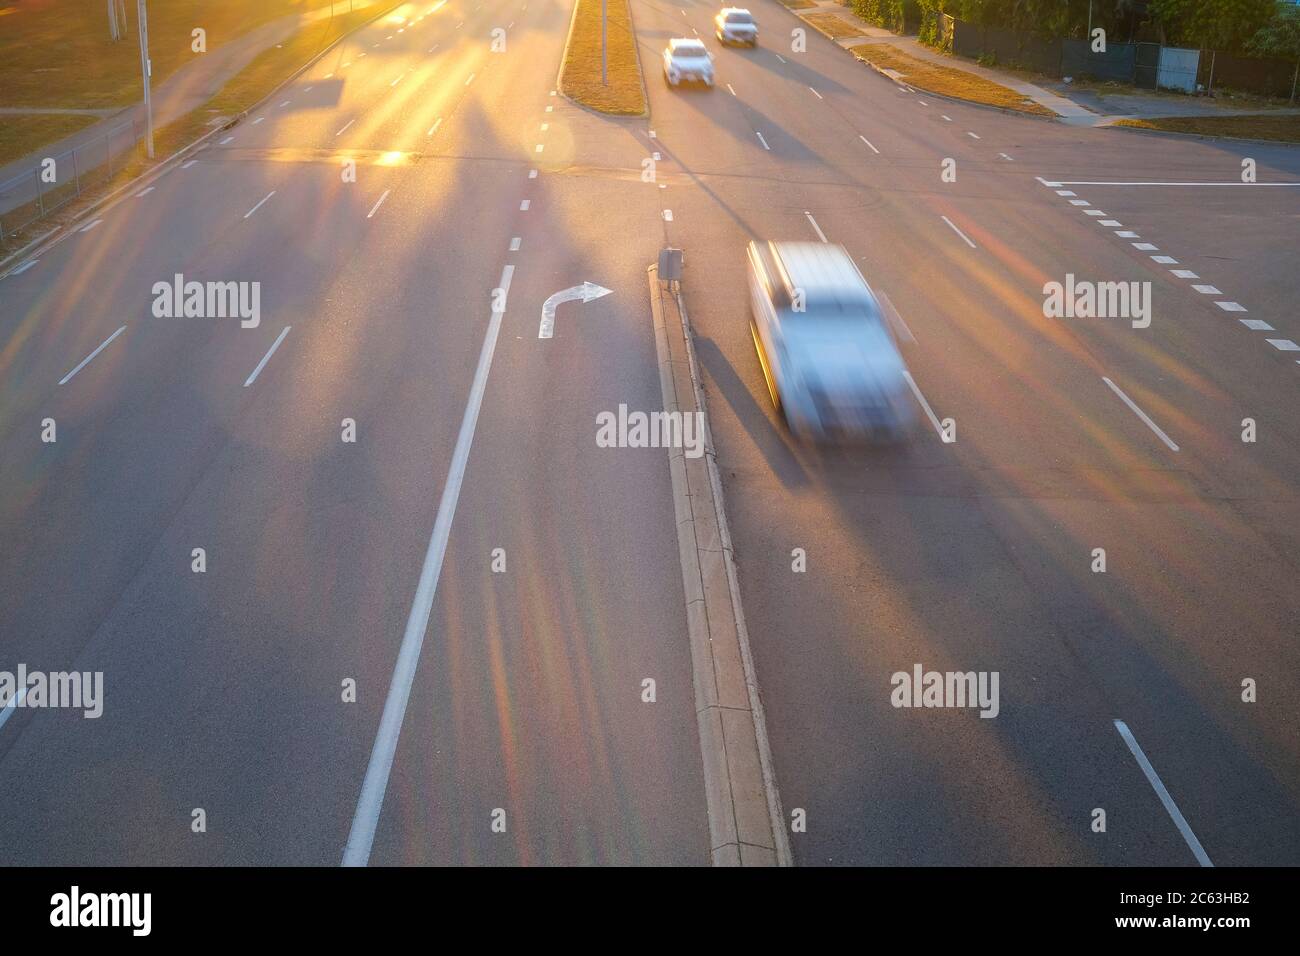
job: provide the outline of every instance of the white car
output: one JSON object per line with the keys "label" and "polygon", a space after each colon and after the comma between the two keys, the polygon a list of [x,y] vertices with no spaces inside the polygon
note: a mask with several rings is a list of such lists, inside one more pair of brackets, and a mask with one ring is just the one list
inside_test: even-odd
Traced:
{"label": "white car", "polygon": [[905,364],[877,299],[846,250],[838,245],[804,242],[750,242],[747,252],[752,317],[751,329],[762,372],[773,402],[795,435],[823,441],[869,439],[903,441],[914,423],[915,413]]}
{"label": "white car", "polygon": [[757,46],[758,25],[749,10],[741,8],[723,8],[715,18],[715,30],[718,40],[725,45],[732,43],[753,46]]}
{"label": "white car", "polygon": [[711,88],[714,83],[713,59],[700,39],[676,38],[670,40],[668,46],[664,52],[664,73],[666,82],[673,87],[686,83],[700,83]]}

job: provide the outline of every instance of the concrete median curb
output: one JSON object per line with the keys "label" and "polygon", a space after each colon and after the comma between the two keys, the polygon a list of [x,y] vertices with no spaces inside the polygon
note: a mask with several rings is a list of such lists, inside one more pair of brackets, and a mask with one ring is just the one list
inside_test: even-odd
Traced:
{"label": "concrete median curb", "polygon": [[682,297],[662,287],[656,266],[648,268],[648,279],[664,411],[701,415],[704,425],[705,454],[689,459],[681,447],[668,450],[675,516],[683,580],[713,866],[790,866],[792,862],[741,603],[732,545],[723,504],[721,483],[699,374]]}

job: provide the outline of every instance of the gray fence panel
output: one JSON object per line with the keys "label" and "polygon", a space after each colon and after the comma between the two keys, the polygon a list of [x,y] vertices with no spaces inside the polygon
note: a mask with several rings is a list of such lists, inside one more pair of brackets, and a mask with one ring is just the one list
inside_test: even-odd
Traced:
{"label": "gray fence panel", "polygon": [[975,59],[985,56],[994,57],[997,63],[1024,67],[1054,76],[1060,76],[1062,44],[1060,39],[1047,40],[996,27],[977,25],[958,20],[953,20],[953,53]]}
{"label": "gray fence panel", "polygon": [[1135,45],[1131,43],[1109,43],[1105,53],[1093,53],[1089,42],[1084,40],[1067,39],[1063,41],[1062,58],[1062,75],[1076,77],[1087,76],[1102,80],[1111,80],[1126,83],[1133,83],[1136,57]]}
{"label": "gray fence panel", "polygon": [[1194,49],[1163,47],[1160,54],[1157,78],[1157,84],[1160,88],[1177,90],[1188,93],[1195,92],[1200,50]]}

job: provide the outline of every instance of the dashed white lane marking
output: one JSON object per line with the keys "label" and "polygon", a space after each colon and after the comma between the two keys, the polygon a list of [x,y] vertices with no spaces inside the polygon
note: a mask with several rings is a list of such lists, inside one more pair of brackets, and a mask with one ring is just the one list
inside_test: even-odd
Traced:
{"label": "dashed white lane marking", "polygon": [[1108,215],[1103,212],[1099,210],[1093,209],[1088,209],[1084,210],[1086,216],[1095,217],[1103,217]]}
{"label": "dashed white lane marking", "polygon": [[820,99],[825,99],[814,87],[809,86],[810,91],[816,96]]}
{"label": "dashed white lane marking", "polygon": [[248,378],[243,384],[243,388],[251,386],[289,332],[291,327],[287,325],[279,335]]}
{"label": "dashed white lane marking", "polygon": [[812,215],[809,211],[805,211],[805,215],[820,239],[824,243],[828,242],[827,238]]}
{"label": "dashed white lane marking", "polygon": [[1174,265],[1178,264],[1178,260],[1173,257],[1161,254],[1162,255],[1152,255],[1150,258],[1157,263],[1167,265]]}
{"label": "dashed white lane marking", "polygon": [[1291,340],[1285,339],[1266,339],[1267,342],[1276,348],[1281,351],[1300,351],[1300,345]]}
{"label": "dashed white lane marking", "polygon": [[1213,867],[1212,862],[1138,743],[1124,721],[1116,719],[1114,725],[1138,763],[1144,774],[1197,860],[1202,867]]}
{"label": "dashed white lane marking", "polygon": [[673,214],[671,209],[665,209],[662,211],[663,219],[669,222],[673,221]]}
{"label": "dashed white lane marking", "polygon": [[916,343],[916,338],[885,292],[878,288],[873,291],[884,312],[887,319],[896,329],[900,337],[908,342]]}
{"label": "dashed white lane marking", "polygon": [[1245,307],[1234,301],[1221,301],[1214,303],[1220,308],[1225,311],[1232,312],[1244,312],[1248,311]]}
{"label": "dashed white lane marking", "polygon": [[941,114],[941,118],[945,121],[950,122],[952,122],[952,118],[945,114]]}
{"label": "dashed white lane marking", "polygon": [[542,132],[548,131],[549,127],[549,123],[542,123],[540,128]]}
{"label": "dashed white lane marking", "polygon": [[351,65],[351,61],[350,61],[343,63],[341,68],[346,68]]}
{"label": "dashed white lane marking", "polygon": [[78,230],[79,232],[84,233],[89,232],[103,222],[103,219],[96,219]]}
{"label": "dashed white lane marking", "polygon": [[1060,189],[1062,190],[1056,190],[1056,195],[1064,197],[1074,197],[1078,194],[1071,190]]}
{"label": "dashed white lane marking", "polygon": [[1173,269],[1169,271],[1176,277],[1183,279],[1196,279],[1200,277],[1194,271],[1183,269]]}
{"label": "dashed white lane marking", "polygon": [[981,138],[979,135],[971,131],[967,131],[967,135],[977,140]]}
{"label": "dashed white lane marking", "polygon": [[315,87],[313,86],[309,86],[304,89],[304,93],[308,93]]}
{"label": "dashed white lane marking", "polygon": [[367,216],[368,219],[373,217],[387,197],[391,191],[386,189],[369,212]]}
{"label": "dashed white lane marking", "polygon": [[1174,452],[1179,452],[1179,446],[1172,441],[1164,431],[1159,428],[1149,416],[1126,395],[1114,382],[1107,377],[1103,376],[1103,380],[1120,399]]}
{"label": "dashed white lane marking", "polygon": [[125,330],[125,324],[112,334],[84,359],[58,383],[60,386],[65,384]]}
{"label": "dashed white lane marking", "polygon": [[735,96],[737,95],[732,85],[728,82],[727,88],[732,95]]}
{"label": "dashed white lane marking", "polygon": [[285,107],[289,105],[291,101],[289,100],[285,100],[280,103],[279,106],[281,108]]}
{"label": "dashed white lane marking", "polygon": [[36,265],[39,260],[37,259],[32,259],[12,270],[7,274],[10,276],[21,274]]}
{"label": "dashed white lane marking", "polygon": [[149,186],[136,194],[136,199],[147,195],[151,192],[157,187],[154,186]]}
{"label": "dashed white lane marking", "polygon": [[246,220],[252,215],[266,202],[274,195],[276,191],[272,190],[247,212],[245,214],[243,218]]}
{"label": "dashed white lane marking", "polygon": [[1102,219],[1097,222],[1098,224],[1104,227],[1119,227],[1123,224],[1118,221],[1113,219]]}
{"label": "dashed white lane marking", "polygon": [[333,77],[335,73],[331,72],[326,74],[323,78],[324,79],[329,79]]}
{"label": "dashed white lane marking", "polygon": [[1149,242],[1134,242],[1130,244],[1136,249],[1140,251],[1157,251],[1159,247]]}
{"label": "dashed white lane marking", "polygon": [[185,163],[179,168],[183,169],[188,169],[198,161],[194,159],[191,159]]}
{"label": "dashed white lane marking", "polygon": [[949,443],[949,439],[933,410],[908,370],[904,370],[903,374],[917,400],[925,412],[943,443]]}
{"label": "dashed white lane marking", "polygon": [[1256,319],[1240,319],[1239,322],[1249,329],[1256,331],[1275,331],[1273,327],[1268,323],[1262,320]]}
{"label": "dashed white lane marking", "polygon": [[1209,295],[1221,295],[1222,293],[1219,289],[1212,285],[1202,284],[1195,284],[1191,287],[1198,293]]}
{"label": "dashed white lane marking", "polygon": [[366,56],[367,52],[364,51],[358,54],[358,59]]}
{"label": "dashed white lane marking", "polygon": [[1116,236],[1121,238],[1132,239],[1140,238],[1137,232],[1130,230],[1117,230],[1115,233]]}
{"label": "dashed white lane marking", "polygon": [[350,127],[355,122],[355,118],[351,120],[336,132],[336,137],[340,135]]}
{"label": "dashed white lane marking", "polygon": [[390,83],[390,88],[395,87],[399,83],[405,78],[405,74],[400,75]]}
{"label": "dashed white lane marking", "polygon": [[1014,162],[1015,160],[1009,155],[1005,153],[998,153],[999,157],[1006,161]]}
{"label": "dashed white lane marking", "polygon": [[475,73],[470,73],[465,83],[465,87],[471,84],[474,79],[476,75]]}
{"label": "dashed white lane marking", "polygon": [[762,133],[756,131],[757,137],[765,150],[769,150],[770,152],[770,147],[764,137]]}
{"label": "dashed white lane marking", "polygon": [[509,247],[509,251],[518,251],[521,246],[521,238],[517,237],[511,239]]}
{"label": "dashed white lane marking", "polygon": [[922,106],[928,106],[928,104],[926,101],[917,99],[918,104]]}
{"label": "dashed white lane marking", "polygon": [[368,862],[397,746],[433,604],[462,484],[505,308],[504,301],[510,287],[514,265],[505,265],[499,285],[503,293],[500,308],[493,309],[478,362],[415,594],[406,626],[342,861],[344,866],[364,866]]}
{"label": "dashed white lane marking", "polygon": [[542,153],[544,149],[543,144],[537,144],[535,148],[535,153]]}
{"label": "dashed white lane marking", "polygon": [[1079,206],[1091,206],[1090,202],[1086,200],[1077,198],[1068,200],[1070,205],[1078,207]]}
{"label": "dashed white lane marking", "polygon": [[548,113],[553,112],[554,108],[553,106],[549,105],[548,105],[544,111]]}
{"label": "dashed white lane marking", "polygon": [[865,136],[860,134],[859,138],[871,149],[874,153],[879,154],[880,152]]}
{"label": "dashed white lane marking", "polygon": [[24,684],[18,690],[11,699],[0,705],[0,730],[12,715],[15,710],[23,706],[28,689],[28,685]]}
{"label": "dashed white lane marking", "polygon": [[520,208],[519,206],[520,211],[528,211],[530,207],[530,200],[525,199],[521,201]]}
{"label": "dashed white lane marking", "polygon": [[536,179],[538,175],[538,170],[532,168],[529,173],[529,179]]}
{"label": "dashed white lane marking", "polygon": [[437,131],[440,126],[442,121],[442,117],[439,117],[430,128],[427,132],[425,136],[431,136]]}
{"label": "dashed white lane marking", "polygon": [[968,237],[946,216],[940,216],[946,224],[972,248],[977,248],[976,244]]}
{"label": "dashed white lane marking", "polygon": [[231,135],[224,138],[220,141],[218,145],[225,145],[230,142],[235,138],[233,135]]}
{"label": "dashed white lane marking", "polygon": [[266,117],[260,116],[253,121],[250,125],[257,125],[261,123]]}
{"label": "dashed white lane marking", "polygon": [[783,64],[787,62],[780,54],[775,54],[778,60]]}

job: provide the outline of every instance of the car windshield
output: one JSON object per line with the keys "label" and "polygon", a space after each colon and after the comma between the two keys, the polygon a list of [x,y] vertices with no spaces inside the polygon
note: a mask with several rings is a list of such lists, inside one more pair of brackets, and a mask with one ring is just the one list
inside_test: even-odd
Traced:
{"label": "car windshield", "polygon": [[731,13],[727,15],[726,20],[727,24],[749,24],[753,23],[753,19],[750,13],[745,12],[739,13]]}
{"label": "car windshield", "polygon": [[706,58],[707,54],[705,50],[701,48],[677,48],[673,54],[675,58],[682,59],[702,59]]}

